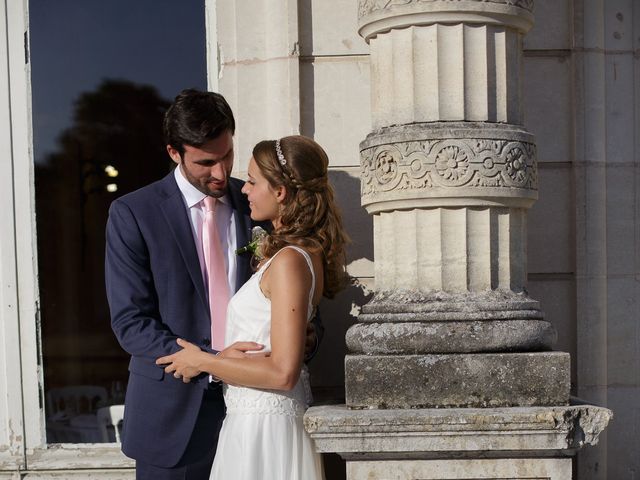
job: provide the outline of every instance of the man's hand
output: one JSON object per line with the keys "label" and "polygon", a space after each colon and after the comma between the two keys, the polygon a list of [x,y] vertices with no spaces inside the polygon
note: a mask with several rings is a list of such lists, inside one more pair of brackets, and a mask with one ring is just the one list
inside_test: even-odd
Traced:
{"label": "man's hand", "polygon": [[318,340],[314,324],[308,321],[307,325],[305,341],[305,361],[309,359],[315,352],[317,345]]}
{"label": "man's hand", "polygon": [[[264,349],[264,345],[259,344],[254,342],[235,342],[220,352],[218,356],[222,358],[243,358],[258,354],[266,355],[260,351]],[[253,353],[246,353],[251,352]]]}
{"label": "man's hand", "polygon": [[156,359],[156,365],[166,365],[164,369],[166,373],[171,374],[177,379],[182,378],[182,382],[189,383],[192,378],[203,372],[198,367],[203,354],[208,355],[206,352],[202,352],[199,347],[182,339],[177,339],[177,344],[183,349],[173,354]]}

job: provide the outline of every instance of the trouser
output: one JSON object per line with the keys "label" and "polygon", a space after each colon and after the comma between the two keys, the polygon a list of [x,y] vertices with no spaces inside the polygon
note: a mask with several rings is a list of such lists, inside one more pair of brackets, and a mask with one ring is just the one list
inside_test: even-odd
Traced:
{"label": "trouser", "polygon": [[[169,468],[163,468],[136,461],[136,480],[208,480],[216,451],[218,436],[224,417],[224,402],[218,384],[205,391],[202,403],[190,441],[182,457],[176,466]],[[215,438],[212,445],[211,438]]]}

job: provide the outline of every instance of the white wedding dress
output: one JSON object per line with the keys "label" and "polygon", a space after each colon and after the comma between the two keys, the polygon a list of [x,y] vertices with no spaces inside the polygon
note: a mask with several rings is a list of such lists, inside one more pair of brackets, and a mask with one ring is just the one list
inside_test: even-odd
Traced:
{"label": "white wedding dress", "polygon": [[[321,457],[315,450],[313,442],[303,428],[303,415],[311,400],[311,396],[308,372],[305,365],[296,386],[290,391],[267,390],[224,385],[224,396],[227,412],[220,434],[215,459],[209,480],[324,480]],[[264,351],[271,351],[270,333],[271,321],[271,305],[260,289],[260,281],[265,270],[281,249],[260,268],[232,298],[228,304],[225,346],[238,341],[254,341],[265,346]],[[305,251],[297,247],[287,246],[299,252],[305,257],[312,274],[312,284],[309,300],[308,320],[312,317],[313,308],[311,300],[315,289],[315,276],[311,259]]]}

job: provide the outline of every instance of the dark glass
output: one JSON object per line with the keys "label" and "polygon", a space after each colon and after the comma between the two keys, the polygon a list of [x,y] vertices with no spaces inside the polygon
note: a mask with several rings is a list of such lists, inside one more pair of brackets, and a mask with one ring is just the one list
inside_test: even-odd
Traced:
{"label": "dark glass", "polygon": [[[48,442],[77,443],[115,441],[115,431],[108,421],[109,412],[117,424],[117,408],[110,411],[102,408],[123,403],[127,378],[128,355],[121,349],[112,333],[104,285],[105,226],[110,203],[117,197],[161,178],[169,172],[172,166],[162,138],[162,116],[173,97],[185,87],[206,88],[204,0],[181,2],[173,0],[55,0],[30,0],[30,58],[32,70],[32,89],[41,328]],[[106,428],[97,421],[104,416]]]}

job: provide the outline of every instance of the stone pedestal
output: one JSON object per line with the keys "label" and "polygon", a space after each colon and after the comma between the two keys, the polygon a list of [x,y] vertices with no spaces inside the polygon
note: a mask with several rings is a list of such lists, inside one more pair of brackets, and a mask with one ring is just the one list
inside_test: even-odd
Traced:
{"label": "stone pedestal", "polygon": [[399,409],[354,411],[342,406],[314,407],[305,415],[305,427],[314,439],[317,449],[322,452],[337,452],[347,460],[347,479],[352,480],[471,480],[488,479],[567,480],[571,478],[572,466],[571,456],[582,446],[597,443],[597,437],[607,425],[611,414],[608,409],[577,405],[564,407],[493,408],[471,409]]}
{"label": "stone pedestal", "polygon": [[526,290],[526,213],[538,196],[535,140],[522,126],[520,83],[522,37],[532,25],[533,0],[359,0],[360,33],[371,46],[372,131],[361,144],[362,204],[374,219],[375,294],[346,336],[349,353],[345,360],[346,406],[310,408],[304,424],[321,451],[338,452],[347,460],[348,479],[542,479],[565,480],[571,478],[571,455],[582,445],[594,443],[612,415],[608,410],[587,406],[569,406],[570,360],[567,353],[550,351],[557,334]]}

